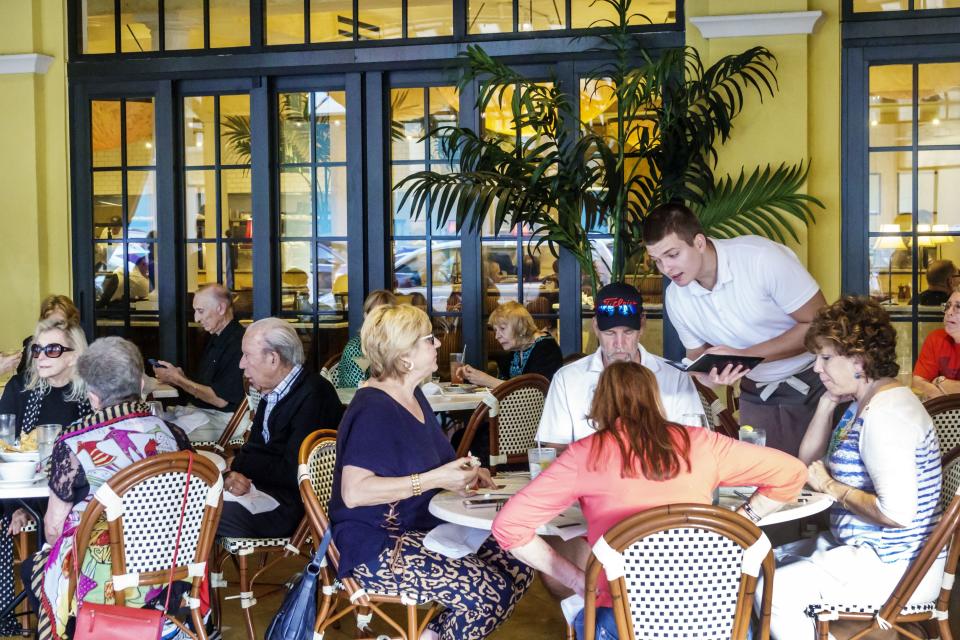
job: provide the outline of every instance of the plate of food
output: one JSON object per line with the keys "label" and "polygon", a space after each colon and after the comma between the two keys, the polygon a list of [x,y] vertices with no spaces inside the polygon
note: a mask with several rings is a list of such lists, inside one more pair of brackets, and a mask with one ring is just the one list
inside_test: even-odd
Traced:
{"label": "plate of food", "polygon": [[19,442],[9,443],[0,438],[0,459],[4,462],[31,461],[35,461],[39,459],[37,431],[32,431],[20,437]]}

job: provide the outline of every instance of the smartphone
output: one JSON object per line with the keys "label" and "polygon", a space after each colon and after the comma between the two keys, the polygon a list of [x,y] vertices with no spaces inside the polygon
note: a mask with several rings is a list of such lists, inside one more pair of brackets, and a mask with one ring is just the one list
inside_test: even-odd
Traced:
{"label": "smartphone", "polygon": [[166,368],[165,365],[161,364],[156,358],[147,358],[147,363],[149,364],[154,368]]}

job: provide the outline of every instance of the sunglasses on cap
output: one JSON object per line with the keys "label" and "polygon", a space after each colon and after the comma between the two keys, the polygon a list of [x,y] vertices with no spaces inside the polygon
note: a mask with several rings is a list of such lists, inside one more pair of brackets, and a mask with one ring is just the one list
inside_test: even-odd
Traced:
{"label": "sunglasses on cap", "polygon": [[33,357],[38,357],[42,352],[49,358],[58,358],[65,352],[70,351],[74,351],[74,349],[57,343],[50,343],[46,345],[32,344],[30,348],[30,351]]}
{"label": "sunglasses on cap", "polygon": [[638,315],[638,305],[635,303],[625,303],[623,304],[611,305],[601,304],[596,306],[595,313],[611,317],[615,317],[616,315],[620,315],[628,317]]}

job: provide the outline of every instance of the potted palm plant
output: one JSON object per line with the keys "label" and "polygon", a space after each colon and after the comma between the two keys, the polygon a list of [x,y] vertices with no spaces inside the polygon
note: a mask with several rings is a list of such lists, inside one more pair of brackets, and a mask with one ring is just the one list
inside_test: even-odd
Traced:
{"label": "potted palm plant", "polygon": [[642,249],[642,220],[658,204],[681,200],[697,213],[710,235],[725,237],[749,233],[784,241],[787,235],[797,238],[792,222],[813,222],[812,206],[824,206],[814,197],[800,192],[809,168],[802,163],[744,169],[736,176],[715,174],[721,144],[731,137],[734,118],[741,113],[747,92],[771,98],[776,92],[775,57],[764,47],[726,56],[707,68],[694,48],[671,49],[654,58],[640,46],[639,36],[628,27],[638,17],[630,12],[631,0],[596,0],[612,5],[618,17],[600,37],[602,45],[591,52],[602,54],[611,62],[598,66],[586,79],[586,91],[606,90],[616,111],[615,121],[598,131],[581,120],[577,104],[556,84],[528,78],[474,45],[465,50],[459,88],[478,82],[477,106],[482,114],[491,105],[508,108],[519,134],[516,145],[504,145],[502,138],[463,127],[441,126],[426,135],[436,139],[452,166],[452,172],[422,171],[409,176],[394,186],[415,217],[428,212],[442,224],[454,217],[458,229],[478,230],[490,217],[497,232],[522,224],[535,231],[528,249],[547,243],[555,254],[558,246],[569,250],[597,286],[597,270],[589,232],[601,229],[613,235],[612,264],[606,265],[613,280],[623,281],[628,263],[636,264]]}

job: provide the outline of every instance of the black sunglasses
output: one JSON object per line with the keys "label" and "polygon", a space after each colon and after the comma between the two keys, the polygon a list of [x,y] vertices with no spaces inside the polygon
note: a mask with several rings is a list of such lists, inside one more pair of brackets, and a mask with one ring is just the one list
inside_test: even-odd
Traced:
{"label": "black sunglasses", "polygon": [[36,344],[31,345],[30,350],[33,357],[38,357],[42,352],[49,358],[58,358],[65,352],[70,351],[74,351],[74,349],[57,343],[50,343],[43,346]]}

